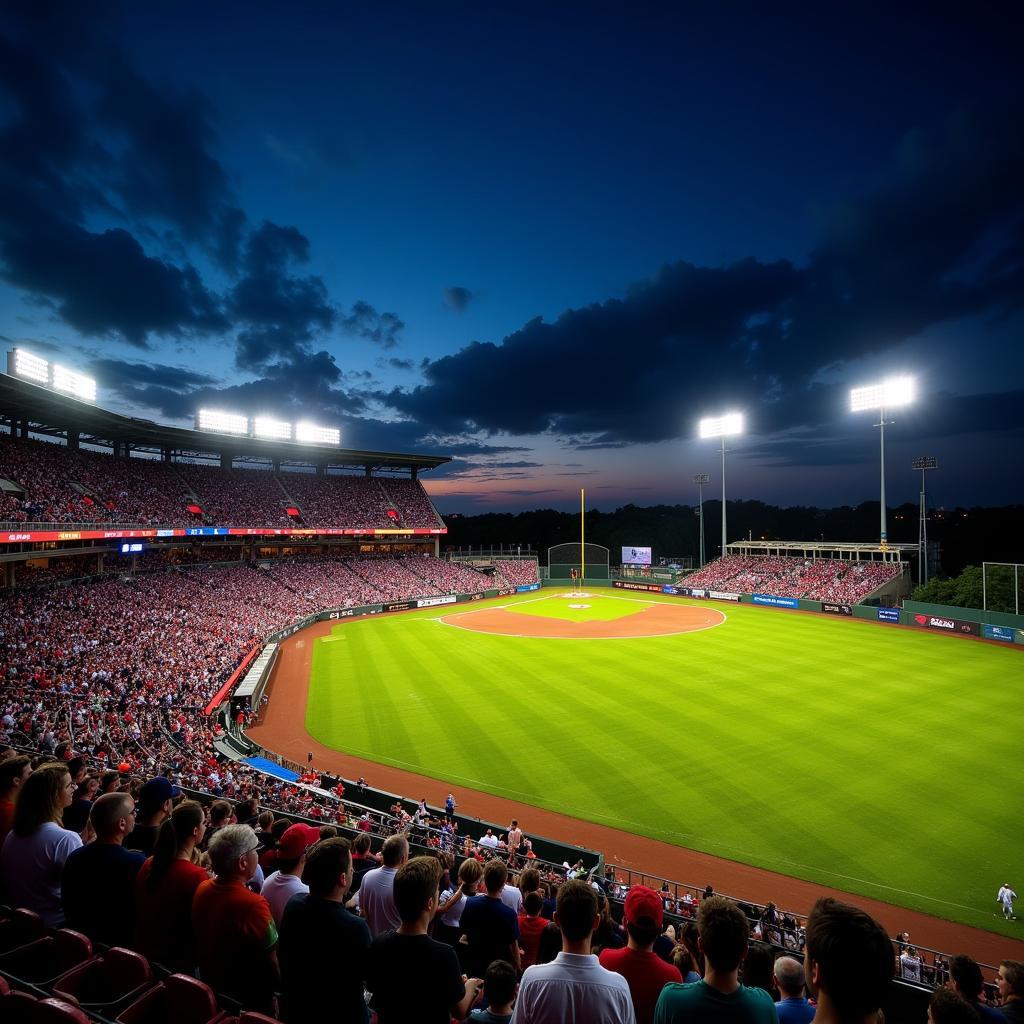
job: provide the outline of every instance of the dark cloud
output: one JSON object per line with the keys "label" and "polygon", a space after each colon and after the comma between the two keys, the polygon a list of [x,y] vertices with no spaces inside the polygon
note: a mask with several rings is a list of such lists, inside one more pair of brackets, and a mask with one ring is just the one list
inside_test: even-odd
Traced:
{"label": "dark cloud", "polygon": [[[625,297],[565,312],[552,324],[537,317],[499,343],[475,342],[422,368],[426,382],[410,390],[395,389],[385,398],[400,414],[448,432],[555,433],[591,450],[691,436],[698,416],[725,403],[746,408],[757,428],[779,430],[811,422],[818,407],[833,419],[842,397],[814,381],[820,370],[889,349],[936,326],[971,315],[995,320],[1020,307],[1024,292],[1024,139],[1018,110],[983,114],[959,112],[935,133],[913,132],[907,137],[881,185],[863,196],[825,213],[821,239],[805,266],[748,259],[718,269],[677,262],[630,288]],[[528,380],[530,387],[493,388],[488,382]]]}
{"label": "dark cloud", "polygon": [[358,300],[353,304],[349,313],[340,320],[338,326],[346,333],[369,341],[386,350],[396,347],[399,342],[399,336],[405,325],[396,314],[388,312],[380,313],[370,304],[362,300]]}
{"label": "dark cloud", "polygon": [[463,312],[474,298],[474,293],[467,288],[455,285],[444,288],[442,295],[444,304],[448,309],[459,313]]}
{"label": "dark cloud", "polygon": [[416,365],[412,359],[404,359],[392,357],[386,360],[385,365],[393,369],[404,371],[412,371]]}

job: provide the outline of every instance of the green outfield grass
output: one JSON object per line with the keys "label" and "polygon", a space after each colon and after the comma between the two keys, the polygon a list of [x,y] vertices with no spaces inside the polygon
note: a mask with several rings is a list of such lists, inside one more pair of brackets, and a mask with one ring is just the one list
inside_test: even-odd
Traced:
{"label": "green outfield grass", "polygon": [[[1024,925],[1003,921],[994,897],[1001,882],[1020,880],[1024,800],[1021,795],[1024,651],[856,620],[716,603],[728,617],[721,627],[671,637],[606,641],[539,639],[486,635],[448,627],[437,618],[467,605],[343,623],[315,647],[306,727],[318,740],[338,750],[470,787],[1019,937]],[[527,613],[567,616],[566,600],[543,593],[496,601]],[[611,618],[659,599],[629,594],[633,607],[611,593],[586,599],[591,617]]]}

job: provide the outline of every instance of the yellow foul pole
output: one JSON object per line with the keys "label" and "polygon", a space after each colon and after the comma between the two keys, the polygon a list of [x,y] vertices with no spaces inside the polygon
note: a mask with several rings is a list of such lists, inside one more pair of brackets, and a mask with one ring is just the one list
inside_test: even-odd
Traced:
{"label": "yellow foul pole", "polygon": [[581,571],[580,576],[582,585],[585,578],[585,533],[584,529],[585,507],[585,489],[581,488]]}

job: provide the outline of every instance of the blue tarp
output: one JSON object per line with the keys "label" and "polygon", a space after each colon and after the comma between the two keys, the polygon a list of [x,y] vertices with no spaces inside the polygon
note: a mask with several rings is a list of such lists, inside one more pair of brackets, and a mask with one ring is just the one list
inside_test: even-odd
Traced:
{"label": "blue tarp", "polygon": [[283,767],[268,759],[260,757],[244,758],[246,764],[287,781],[292,782],[297,781],[299,777],[298,773]]}

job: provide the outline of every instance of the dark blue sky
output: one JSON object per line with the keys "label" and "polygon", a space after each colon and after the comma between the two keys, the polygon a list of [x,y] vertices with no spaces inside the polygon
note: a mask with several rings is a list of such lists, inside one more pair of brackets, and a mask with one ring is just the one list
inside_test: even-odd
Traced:
{"label": "dark blue sky", "polygon": [[1024,501],[1021,404],[1024,397],[1024,87],[1019,70],[1024,21],[1018,4],[879,6],[784,5],[771,16],[749,4],[491,7],[477,4],[10,4],[0,14],[0,336],[97,376],[102,405],[167,422],[187,422],[199,405],[338,424],[345,445],[454,453],[457,462],[427,479],[444,512],[573,505],[581,485],[594,506],[693,500],[692,473],[707,469],[717,487],[715,445],[695,440],[697,418],[735,407],[746,410],[750,432],[732,446],[730,495],[789,504],[852,504],[877,495],[877,443],[870,417],[847,413],[846,389],[896,371],[918,376],[922,399],[887,432],[890,501],[913,499],[912,454],[940,457],[931,485],[940,504]]}

